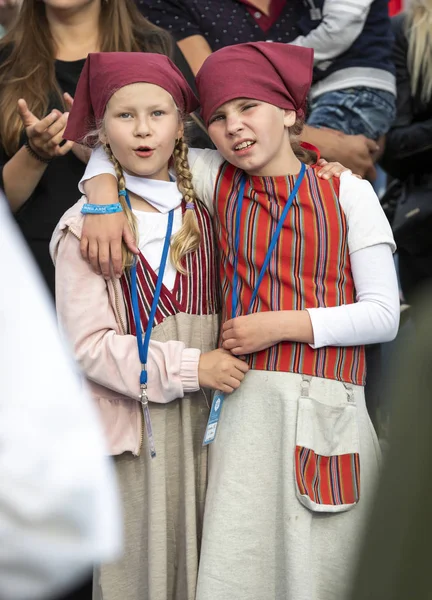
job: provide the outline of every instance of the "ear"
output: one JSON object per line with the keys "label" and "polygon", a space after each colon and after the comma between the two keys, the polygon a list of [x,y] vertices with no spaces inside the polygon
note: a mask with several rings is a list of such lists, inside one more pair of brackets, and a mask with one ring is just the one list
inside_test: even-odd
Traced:
{"label": "ear", "polygon": [[297,116],[295,111],[291,110],[288,110],[284,109],[284,126],[286,127],[290,127],[294,125],[296,121]]}

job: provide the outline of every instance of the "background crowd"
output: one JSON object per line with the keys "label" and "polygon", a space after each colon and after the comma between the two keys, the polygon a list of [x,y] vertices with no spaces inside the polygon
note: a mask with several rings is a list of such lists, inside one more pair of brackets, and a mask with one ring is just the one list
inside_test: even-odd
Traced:
{"label": "background crowd", "polygon": [[[327,0],[0,0],[0,22],[4,36],[0,44],[0,183],[11,210],[52,295],[54,291],[54,271],[48,247],[55,226],[65,211],[77,201],[79,183],[90,155],[86,147],[62,140],[79,77],[89,52],[155,52],[171,56],[193,88],[195,75],[208,55],[224,46],[251,41],[286,42],[315,49],[314,79],[302,141],[315,145],[326,160],[339,162],[373,182],[386,181],[382,203],[391,222],[398,247],[398,262],[402,299],[413,306],[421,289],[429,284],[432,277],[432,239],[428,231],[432,218],[432,173],[432,0],[412,0],[405,5],[396,0],[358,0],[352,3]],[[198,111],[192,117],[187,131],[191,146],[213,147]],[[371,351],[368,361],[372,383],[381,378],[380,355]],[[90,584],[75,593],[76,597],[91,598]],[[373,404],[377,386],[368,399]]]}

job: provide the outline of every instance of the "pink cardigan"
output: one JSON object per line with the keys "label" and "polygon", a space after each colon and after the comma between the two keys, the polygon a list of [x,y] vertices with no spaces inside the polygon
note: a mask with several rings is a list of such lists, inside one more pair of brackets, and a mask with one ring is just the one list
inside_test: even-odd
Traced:
{"label": "pink cardigan", "polygon": [[[139,399],[139,376],[141,368],[137,347],[136,338],[125,331],[126,316],[121,286],[115,277],[108,281],[93,272],[89,264],[83,260],[80,254],[80,242],[83,220],[80,210],[85,199],[81,200],[66,212],[55,229],[50,246],[50,253],[56,267],[56,303],[58,318],[72,345],[75,357],[90,382],[92,393],[99,407],[105,428],[111,454],[118,455],[128,450],[137,455],[140,449],[142,434],[142,411]],[[199,389],[198,375],[199,349],[186,348],[184,343],[177,341],[162,342],[150,341],[148,364],[148,394],[151,402],[166,403]]]}

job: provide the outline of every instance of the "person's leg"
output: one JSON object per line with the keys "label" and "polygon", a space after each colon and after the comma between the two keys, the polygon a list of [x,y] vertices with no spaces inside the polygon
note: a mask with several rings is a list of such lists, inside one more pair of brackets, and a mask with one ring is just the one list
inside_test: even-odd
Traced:
{"label": "person's leg", "polygon": [[395,96],[388,92],[364,87],[351,88],[324,93],[311,101],[310,108],[310,113],[307,120],[308,125],[315,127],[326,127],[340,131],[348,135],[357,135],[361,134],[371,139],[377,139],[386,133],[390,127],[395,117]]}

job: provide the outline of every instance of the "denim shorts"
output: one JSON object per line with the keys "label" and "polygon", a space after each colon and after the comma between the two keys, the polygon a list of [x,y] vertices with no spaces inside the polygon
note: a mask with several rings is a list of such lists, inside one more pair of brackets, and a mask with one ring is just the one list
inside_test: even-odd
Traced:
{"label": "denim shorts", "polygon": [[316,127],[327,127],[350,135],[362,134],[371,139],[377,139],[388,131],[396,117],[396,97],[389,92],[365,87],[356,87],[324,93],[311,101],[309,109],[307,124]]}

